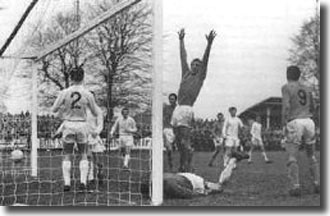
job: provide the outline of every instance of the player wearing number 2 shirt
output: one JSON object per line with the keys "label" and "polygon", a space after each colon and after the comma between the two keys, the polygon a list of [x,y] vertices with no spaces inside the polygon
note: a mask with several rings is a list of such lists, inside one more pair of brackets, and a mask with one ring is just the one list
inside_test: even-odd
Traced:
{"label": "player wearing number 2 shirt", "polygon": [[[64,158],[62,166],[64,181],[64,191],[70,191],[70,182],[71,162],[70,157],[73,152],[75,142],[77,144],[79,153],[82,155],[79,165],[80,173],[80,179],[81,183],[79,187],[82,190],[86,189],[88,171],[89,169],[89,163],[87,157],[87,137],[90,132],[90,128],[87,122],[87,110],[89,109],[93,115],[97,117],[99,114],[95,100],[91,92],[90,92],[83,86],[84,72],[82,68],[74,68],[69,75],[72,82],[72,86],[65,90],[61,91],[54,104],[52,110],[55,114],[61,110],[63,121],[61,128],[63,135],[62,139],[64,146]],[[95,130],[92,134],[97,132]]]}
{"label": "player wearing number 2 shirt", "polygon": [[315,125],[312,119],[314,109],[312,91],[306,86],[299,82],[300,75],[301,73],[299,68],[295,66],[291,66],[287,68],[287,77],[288,83],[282,87],[282,121],[285,137],[285,147],[289,156],[287,165],[288,169],[288,173],[291,183],[291,187],[289,194],[293,196],[301,196],[301,188],[299,178],[299,169],[297,161],[297,156],[299,151],[300,145],[304,142],[307,155],[313,180],[314,180],[314,191],[319,193],[319,166],[314,154],[315,144]]}

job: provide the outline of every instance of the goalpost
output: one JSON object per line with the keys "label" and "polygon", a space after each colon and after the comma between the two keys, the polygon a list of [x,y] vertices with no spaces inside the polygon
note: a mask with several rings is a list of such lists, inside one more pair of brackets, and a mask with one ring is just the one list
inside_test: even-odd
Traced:
{"label": "goalpost", "polygon": [[[152,101],[152,115],[151,119],[152,133],[152,142],[150,150],[149,148],[150,159],[141,159],[140,164],[144,164],[146,161],[151,163],[150,166],[149,190],[150,188],[150,205],[161,205],[163,200],[163,146],[162,123],[162,44],[162,0],[154,0],[152,4],[153,14],[152,61],[153,65],[152,70],[152,98],[149,99]],[[31,59],[30,62],[32,78],[32,97],[31,120],[31,148],[30,157],[31,175],[35,180],[29,178],[25,176],[24,184],[30,180],[33,184],[39,181],[41,171],[46,169],[39,167],[43,165],[43,160],[38,160],[38,156],[41,145],[40,139],[38,136],[38,105],[38,71],[36,67],[36,63],[54,52],[86,34],[101,24],[105,22],[121,12],[142,1],[140,0],[122,0],[115,4],[111,9],[97,17],[85,26],[72,33],[65,38],[48,47],[44,50],[31,56],[23,58]],[[38,193],[47,187],[51,187],[50,192],[46,192],[36,198],[42,202],[43,197],[47,197],[60,194],[55,188],[59,186],[57,182],[52,179],[47,179],[43,182],[39,182],[38,189]],[[111,198],[112,192],[104,192],[111,199],[118,199],[118,205],[139,205],[131,199],[131,196],[124,193],[122,195],[119,188],[119,195],[115,198]],[[98,200],[104,197],[99,190],[94,202],[89,202],[88,193],[84,199],[83,205],[99,205]],[[110,188],[111,184],[115,184],[119,187],[123,184],[127,184],[126,180],[121,179],[121,174],[117,177],[118,182],[109,179],[105,188]],[[128,181],[139,181],[134,179],[133,174],[129,173]],[[51,167],[50,171],[46,170],[46,173],[59,172]],[[50,164],[55,163],[52,158],[52,154],[49,155]],[[141,171],[137,175],[143,175],[149,171]],[[109,165],[112,162],[110,158],[105,158]],[[120,172],[115,167],[109,171]],[[17,184],[15,191],[20,189],[21,185]],[[61,196],[61,203],[65,205],[63,196]],[[81,205],[73,200],[73,205]],[[30,184],[24,189],[29,191]],[[113,205],[108,199],[107,205]],[[74,197],[79,197],[79,194],[74,193]],[[29,198],[25,196],[25,201],[28,202]],[[2,196],[0,193],[0,204],[2,201]],[[52,205],[53,201],[49,201],[48,205]],[[139,153],[137,157],[144,158]],[[0,192],[6,190],[0,187]],[[142,206],[147,204],[141,202]],[[19,200],[16,196],[14,200]],[[128,185],[129,190],[132,187]],[[44,173],[41,175],[48,175]],[[140,193],[136,191],[134,193]]]}

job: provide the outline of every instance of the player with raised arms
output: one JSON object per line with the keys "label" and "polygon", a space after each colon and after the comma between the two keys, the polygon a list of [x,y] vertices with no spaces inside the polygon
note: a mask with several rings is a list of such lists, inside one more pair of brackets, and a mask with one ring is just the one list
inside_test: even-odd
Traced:
{"label": "player with raised arms", "polygon": [[301,73],[300,69],[296,66],[289,66],[287,69],[287,83],[282,88],[282,122],[285,139],[285,148],[288,155],[288,161],[287,165],[291,188],[288,193],[292,196],[301,196],[301,187],[299,177],[299,169],[297,159],[300,147],[304,142],[309,165],[313,180],[314,186],[314,192],[319,193],[320,187],[319,166],[315,154],[315,123],[311,118],[313,117],[314,107],[313,97],[311,89],[306,86],[299,81]]}
{"label": "player with raised arms", "polygon": [[251,144],[249,152],[249,158],[248,163],[252,163],[252,153],[255,148],[260,147],[261,151],[262,154],[266,163],[270,163],[273,161],[270,161],[266,154],[262,138],[262,129],[261,120],[260,116],[256,116],[256,117],[251,115],[248,121],[251,126],[250,134],[251,136]]}
{"label": "player with raised arms", "polygon": [[126,107],[122,109],[121,114],[123,114],[119,117],[117,119],[111,130],[110,135],[110,137],[114,137],[115,132],[119,129],[119,140],[120,150],[122,154],[123,158],[123,168],[128,169],[128,167],[130,159],[131,150],[134,145],[134,139],[133,135],[137,132],[136,122],[133,118],[129,116],[129,109]]}
{"label": "player with raised arms", "polygon": [[[71,187],[71,166],[72,168],[71,155],[73,154],[75,142],[77,144],[78,150],[81,155],[81,159],[79,164],[80,174],[80,181],[79,190],[86,190],[87,186],[87,177],[89,169],[89,164],[87,156],[88,149],[87,142],[88,135],[90,132],[90,128],[87,121],[87,110],[89,109],[94,116],[98,116],[97,106],[93,96],[83,85],[84,75],[84,71],[82,67],[71,69],[70,78],[72,84],[69,88],[62,90],[59,94],[52,108],[52,112],[56,113],[61,110],[63,121],[61,128],[63,134],[62,139],[64,151],[64,158],[62,163],[62,167],[64,180],[64,191],[70,191]],[[97,136],[97,131],[92,132],[93,136]]]}
{"label": "player with raised arms", "polygon": [[172,159],[173,145],[175,141],[175,137],[172,125],[171,124],[171,119],[174,111],[177,105],[177,96],[174,92],[168,96],[169,104],[164,104],[163,109],[163,135],[164,145],[166,149],[168,160],[168,164],[171,171],[173,167]]}
{"label": "player with raised arms", "polygon": [[184,42],[185,35],[185,31],[186,30],[182,29],[178,32],[180,44],[181,71],[181,81],[178,93],[178,105],[174,111],[171,122],[172,126],[173,126],[180,155],[180,163],[179,172],[192,172],[192,167],[191,165],[193,157],[193,150],[191,144],[191,135],[192,125],[194,117],[193,106],[200,92],[207,74],[207,69],[211,48],[213,41],[216,36],[216,32],[212,30],[206,37],[207,41],[207,46],[202,60],[198,59],[194,59],[191,63],[189,68],[187,60],[187,55]]}

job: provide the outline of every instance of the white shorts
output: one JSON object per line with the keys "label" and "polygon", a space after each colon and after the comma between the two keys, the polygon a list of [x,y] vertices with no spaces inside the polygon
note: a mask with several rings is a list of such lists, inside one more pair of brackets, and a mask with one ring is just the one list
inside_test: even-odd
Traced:
{"label": "white shorts", "polygon": [[251,142],[253,146],[263,146],[263,143],[262,139],[258,138],[252,137]]}
{"label": "white shorts", "polygon": [[119,139],[119,146],[120,148],[129,147],[133,147],[134,145],[134,137],[132,136],[120,136]]}
{"label": "white shorts", "polygon": [[183,176],[190,181],[193,187],[193,189],[194,193],[201,194],[205,194],[205,182],[204,178],[201,177],[195,174],[191,173],[179,173],[177,174]]}
{"label": "white shorts", "polygon": [[184,105],[182,106],[177,106],[174,111],[172,117],[171,121],[171,125],[174,127],[182,126],[191,127],[194,117],[193,107]]}
{"label": "white shorts", "polygon": [[296,119],[289,122],[286,127],[287,130],[286,135],[286,141],[289,143],[294,143],[300,145],[303,140],[305,144],[315,144],[315,124],[313,120],[308,118],[306,119]]}
{"label": "white shorts", "polygon": [[86,144],[88,140],[89,128],[87,122],[79,121],[64,121],[61,126],[59,131],[63,132],[63,135],[62,139],[64,143],[73,143]]}
{"label": "white shorts", "polygon": [[239,138],[231,137],[227,137],[225,140],[225,147],[238,147],[240,146],[240,142]]}
{"label": "white shorts", "polygon": [[164,143],[164,147],[168,150],[172,150],[172,144],[173,144],[175,140],[175,136],[172,128],[164,128],[163,133]]}
{"label": "white shorts", "polygon": [[215,147],[219,147],[223,146],[224,142],[223,143],[224,139],[221,137],[217,137],[213,139],[214,145]]}
{"label": "white shorts", "polygon": [[89,151],[95,153],[101,153],[105,151],[105,146],[101,138],[98,136],[95,138],[92,137],[92,135],[89,135],[88,138]]}

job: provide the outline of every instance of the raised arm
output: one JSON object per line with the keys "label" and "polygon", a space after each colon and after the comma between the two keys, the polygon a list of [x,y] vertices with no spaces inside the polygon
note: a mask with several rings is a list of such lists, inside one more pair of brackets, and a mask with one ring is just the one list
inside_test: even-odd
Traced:
{"label": "raised arm", "polygon": [[213,41],[216,36],[216,33],[213,29],[207,36],[206,34],[207,45],[206,49],[204,53],[202,63],[203,61],[203,65],[204,71],[203,69],[204,75],[206,75],[208,63],[210,54],[211,48]]}
{"label": "raised arm", "polygon": [[53,113],[57,113],[59,110],[61,106],[64,102],[64,93],[62,90],[59,94],[52,107],[51,110]]}
{"label": "raised arm", "polygon": [[180,56],[182,71],[182,77],[184,77],[184,76],[189,70],[189,68],[187,60],[187,53],[185,47],[184,40],[185,34],[185,30],[183,29],[181,29],[178,33],[180,44]]}

